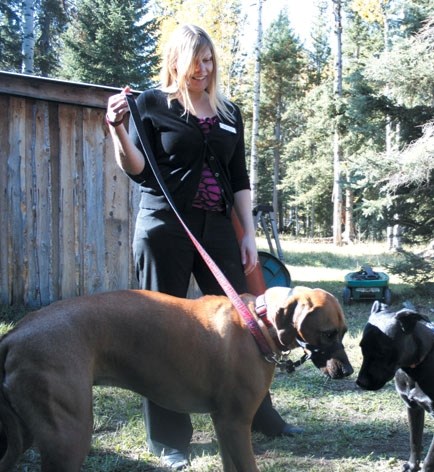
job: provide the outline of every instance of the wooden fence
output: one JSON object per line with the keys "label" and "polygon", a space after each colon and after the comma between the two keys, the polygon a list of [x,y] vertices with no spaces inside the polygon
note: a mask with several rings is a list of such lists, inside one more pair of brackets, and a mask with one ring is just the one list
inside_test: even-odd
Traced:
{"label": "wooden fence", "polygon": [[42,306],[58,299],[135,286],[131,249],[131,242],[139,198],[138,186],[131,182],[116,165],[110,136],[104,120],[107,98],[119,89],[0,72],[0,302],[4,304],[23,304],[30,307]]}

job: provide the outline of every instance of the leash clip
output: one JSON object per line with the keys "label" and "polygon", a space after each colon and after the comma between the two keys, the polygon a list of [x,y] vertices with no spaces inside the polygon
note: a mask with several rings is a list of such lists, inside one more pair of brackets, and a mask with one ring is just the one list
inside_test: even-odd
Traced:
{"label": "leash clip", "polygon": [[280,370],[283,372],[284,371],[286,371],[286,373],[291,374],[294,372],[295,372],[296,368],[293,361],[290,359],[289,359],[284,363],[285,364],[280,366]]}
{"label": "leash clip", "polygon": [[288,351],[282,355],[276,355],[275,353],[268,355],[264,357],[266,361],[270,363],[274,363],[279,368],[281,372],[285,372],[289,374],[295,372],[296,368],[300,366],[305,362],[311,358],[311,353],[304,352],[303,356],[298,360],[294,362],[288,357],[291,351]]}
{"label": "leash clip", "polygon": [[264,358],[268,363],[271,363],[277,365],[275,366],[280,366],[280,365],[282,362],[282,356],[278,356],[277,354],[273,353],[267,355],[265,355]]}
{"label": "leash clip", "polygon": [[285,370],[288,374],[295,372],[296,368],[300,366],[305,362],[311,358],[311,354],[305,352],[301,358],[298,361],[294,362],[291,359],[287,359],[283,366],[281,366],[281,371]]}

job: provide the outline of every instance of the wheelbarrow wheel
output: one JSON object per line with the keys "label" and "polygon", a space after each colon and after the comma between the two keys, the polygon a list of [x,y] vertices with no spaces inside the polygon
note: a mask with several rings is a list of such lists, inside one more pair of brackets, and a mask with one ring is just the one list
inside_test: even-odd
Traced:
{"label": "wheelbarrow wheel", "polygon": [[342,294],[343,299],[343,303],[347,305],[351,304],[351,292],[350,288],[346,287],[345,287],[343,291],[343,296]]}
{"label": "wheelbarrow wheel", "polygon": [[387,305],[391,305],[392,303],[392,293],[390,289],[389,288],[385,288],[383,298],[384,296],[384,303]]}

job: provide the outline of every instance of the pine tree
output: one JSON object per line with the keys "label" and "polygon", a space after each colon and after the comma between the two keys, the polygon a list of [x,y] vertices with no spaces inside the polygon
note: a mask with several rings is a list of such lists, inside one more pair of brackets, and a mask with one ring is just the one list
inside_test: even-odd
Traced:
{"label": "pine tree", "polygon": [[319,85],[327,72],[327,67],[331,54],[331,48],[329,42],[330,32],[330,28],[327,14],[328,8],[328,0],[320,0],[317,5],[317,13],[318,15],[314,21],[311,35],[312,43],[312,50],[310,53],[310,57],[312,64],[314,73],[313,74],[313,80],[316,85]]}
{"label": "pine tree", "polygon": [[0,69],[13,72],[23,72],[31,74],[46,76],[56,76],[56,70],[58,66],[60,45],[59,38],[65,27],[67,20],[67,13],[65,9],[69,2],[57,0],[40,0],[36,1],[30,0],[23,2],[15,0],[9,1],[0,0]]}
{"label": "pine tree", "polygon": [[68,79],[97,84],[120,87],[127,85],[140,89],[149,87],[153,82],[155,74],[154,70],[157,60],[155,53],[156,41],[157,37],[155,20],[146,21],[146,12],[147,0],[113,0],[109,2],[105,0],[80,0],[77,4],[77,11],[64,37],[65,45],[62,68],[62,75]]}
{"label": "pine tree", "polygon": [[302,77],[305,70],[306,57],[299,42],[295,37],[290,25],[288,17],[286,13],[281,12],[264,35],[263,50],[261,57],[262,73],[261,81],[263,90],[261,104],[261,124],[268,123],[267,130],[262,126],[262,150],[261,157],[269,162],[273,162],[272,169],[273,178],[268,180],[273,182],[272,196],[273,208],[278,214],[280,227],[283,227],[283,213],[282,202],[278,195],[283,171],[281,162],[283,150],[287,141],[294,137],[294,129],[292,125],[293,113],[292,104],[297,101],[301,94]]}
{"label": "pine tree", "polygon": [[[403,0],[399,2],[389,2],[384,5],[383,17],[376,13],[377,22],[369,22],[365,10],[358,10],[351,23],[359,25],[357,33],[352,35],[351,42],[354,46],[359,41],[358,56],[353,58],[354,69],[347,89],[348,103],[346,110],[346,120],[349,132],[344,144],[346,154],[352,157],[349,168],[353,176],[358,176],[358,193],[363,199],[361,217],[372,226],[376,224],[381,226],[400,224],[405,226],[405,235],[430,237],[432,230],[427,228],[426,223],[432,219],[428,209],[433,207],[432,191],[433,171],[426,171],[426,181],[422,184],[413,178],[422,167],[420,162],[410,160],[411,165],[404,164],[413,153],[405,153],[406,159],[401,158],[400,151],[419,138],[422,145],[414,148],[423,150],[426,159],[432,159],[424,145],[425,136],[421,137],[423,126],[433,117],[434,59],[432,44],[432,25],[421,29],[428,18],[433,18],[434,10],[432,2],[423,1],[417,2]],[[403,175],[410,180],[400,185],[396,184],[396,175]],[[393,133],[385,133],[386,123]],[[359,33],[363,27],[365,31],[364,37]]]}
{"label": "pine tree", "polygon": [[17,72],[21,70],[22,57],[21,48],[21,2],[16,0],[0,0],[0,69],[13,72]]}
{"label": "pine tree", "polygon": [[36,20],[38,32],[35,39],[34,70],[42,76],[55,76],[59,66],[59,55],[61,52],[61,45],[60,38],[67,25],[67,2],[56,0],[40,0],[40,4]]}

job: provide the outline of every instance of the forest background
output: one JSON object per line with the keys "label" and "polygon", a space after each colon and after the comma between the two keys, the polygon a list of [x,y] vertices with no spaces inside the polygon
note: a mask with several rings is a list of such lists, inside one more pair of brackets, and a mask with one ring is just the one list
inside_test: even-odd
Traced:
{"label": "forest background", "polygon": [[[272,22],[263,30],[261,20],[268,0],[259,0],[252,4],[234,0],[184,0],[0,0],[0,70],[117,87],[132,85],[137,91],[157,85],[161,50],[169,35],[179,23],[195,23],[208,30],[218,49],[222,84],[225,94],[241,106],[245,122],[247,153],[254,186],[254,204],[272,204],[276,214],[279,231],[299,237],[331,237],[337,224],[345,241],[383,239],[389,227],[404,228],[404,238],[413,244],[426,243],[434,239],[434,3],[430,0],[315,0],[308,47],[295,33],[284,1]],[[335,202],[340,199],[342,203],[336,222]],[[254,22],[247,21],[247,11]]]}

